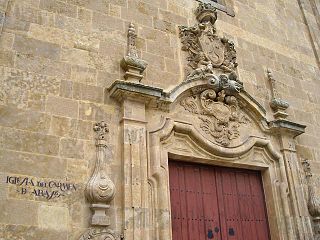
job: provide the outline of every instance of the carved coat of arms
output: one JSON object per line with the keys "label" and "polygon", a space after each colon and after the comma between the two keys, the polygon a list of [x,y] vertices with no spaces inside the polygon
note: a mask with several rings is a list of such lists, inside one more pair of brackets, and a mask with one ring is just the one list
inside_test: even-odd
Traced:
{"label": "carved coat of arms", "polygon": [[236,57],[236,53],[233,42],[225,38],[221,38],[216,34],[216,30],[214,25],[217,18],[217,14],[216,10],[212,5],[204,3],[200,3],[196,11],[196,16],[199,23],[192,27],[180,26],[179,29],[179,33],[182,44],[182,50],[188,52],[187,62],[189,66],[187,80],[191,80],[199,78],[204,78],[213,74],[213,69],[217,69],[221,73],[234,73],[237,66]]}
{"label": "carved coat of arms", "polygon": [[237,99],[233,96],[227,96],[224,90],[217,92],[213,89],[208,89],[201,92],[188,97],[182,100],[180,103],[185,109],[191,113],[197,114],[199,119],[201,120],[200,129],[206,134],[215,140],[219,144],[223,146],[229,146],[232,140],[238,138],[240,134],[239,129],[242,124],[246,124],[251,121],[241,111]]}

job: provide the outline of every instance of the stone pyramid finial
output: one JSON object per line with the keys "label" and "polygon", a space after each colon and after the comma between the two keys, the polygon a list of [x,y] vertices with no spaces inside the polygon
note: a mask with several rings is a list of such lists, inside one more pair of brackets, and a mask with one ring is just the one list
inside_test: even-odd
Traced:
{"label": "stone pyramid finial", "polygon": [[287,118],[288,114],[287,115],[286,110],[289,106],[289,103],[281,98],[279,93],[277,90],[276,81],[274,78],[270,69],[267,70],[267,75],[270,82],[271,88],[272,98],[270,102],[270,106],[274,112],[274,117],[277,119],[283,119]]}
{"label": "stone pyramid finial", "polygon": [[125,72],[124,78],[129,81],[140,82],[143,77],[143,72],[146,68],[147,66],[147,62],[138,57],[138,52],[136,46],[136,38],[137,36],[134,24],[130,22],[128,30],[128,50],[127,55],[123,58],[121,62],[121,66]]}

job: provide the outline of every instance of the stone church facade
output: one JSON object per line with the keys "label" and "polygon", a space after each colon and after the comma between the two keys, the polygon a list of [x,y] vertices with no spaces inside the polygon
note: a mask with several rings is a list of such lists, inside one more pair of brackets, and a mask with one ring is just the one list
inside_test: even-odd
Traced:
{"label": "stone church facade", "polygon": [[[320,98],[318,93],[320,89],[320,4],[314,0],[40,0],[0,0],[0,208],[0,239],[50,240],[55,239],[85,240],[90,239],[125,240],[233,239],[311,240],[320,238]],[[198,236],[192,227],[197,226]]]}

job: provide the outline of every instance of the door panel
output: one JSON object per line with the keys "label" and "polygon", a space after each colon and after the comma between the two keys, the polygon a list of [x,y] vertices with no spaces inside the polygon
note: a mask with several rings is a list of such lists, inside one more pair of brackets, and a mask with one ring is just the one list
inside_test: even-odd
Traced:
{"label": "door panel", "polygon": [[173,240],[205,240],[209,239],[228,240],[270,240],[261,176],[259,172],[217,167],[170,161],[169,164],[169,174],[172,222],[172,234]]}

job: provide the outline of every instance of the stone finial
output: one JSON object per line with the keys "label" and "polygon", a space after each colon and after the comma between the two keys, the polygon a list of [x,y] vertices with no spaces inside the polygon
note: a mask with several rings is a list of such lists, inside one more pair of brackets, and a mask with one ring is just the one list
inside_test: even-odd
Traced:
{"label": "stone finial", "polygon": [[121,62],[121,66],[125,72],[124,78],[129,81],[131,81],[140,82],[143,77],[143,73],[147,66],[147,62],[139,58],[138,53],[136,46],[136,38],[137,36],[134,24],[130,22],[128,30],[128,49],[127,55],[123,58]]}
{"label": "stone finial", "polygon": [[87,184],[85,192],[86,196],[88,200],[91,204],[90,208],[92,208],[93,214],[91,221],[91,225],[104,226],[110,225],[110,220],[105,211],[110,207],[109,203],[113,200],[115,193],[115,185],[108,176],[108,174],[106,170],[107,158],[111,156],[111,152],[108,147],[105,138],[106,135],[109,131],[108,126],[104,121],[94,124],[93,130],[96,132],[96,154],[97,158],[94,170],[92,175],[90,179]]}
{"label": "stone finial", "polygon": [[289,107],[289,103],[281,98],[279,93],[277,90],[276,81],[273,76],[271,71],[268,68],[267,73],[267,75],[271,86],[272,100],[271,98],[270,105],[271,107],[274,112],[274,117],[277,119],[285,119],[288,115],[285,110]]}

